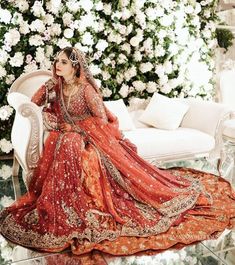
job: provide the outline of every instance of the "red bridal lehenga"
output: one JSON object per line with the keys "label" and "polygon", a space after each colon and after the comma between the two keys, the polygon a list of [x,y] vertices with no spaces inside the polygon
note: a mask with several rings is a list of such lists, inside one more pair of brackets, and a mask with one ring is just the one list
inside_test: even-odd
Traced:
{"label": "red bridal lehenga", "polygon": [[[62,89],[63,82],[60,78],[54,86],[50,80],[43,85],[34,96],[32,101],[39,105],[43,105],[47,98],[53,95],[50,105],[44,112],[44,121],[50,132],[45,144],[43,154],[31,180],[28,192],[24,195],[11,206],[3,210],[0,215],[0,230],[2,235],[11,241],[23,246],[50,252],[58,252],[70,247],[74,254],[80,255],[95,250],[115,255],[127,255],[148,250],[160,251],[174,247],[182,246],[210,238],[214,238],[226,228],[232,228],[235,224],[235,194],[228,182],[222,178],[211,174],[184,168],[177,168],[169,170],[161,170],[151,165],[138,156],[135,147],[128,140],[124,139],[118,129],[117,119],[105,108],[101,97],[95,88],[88,81],[81,84],[77,92],[69,98],[64,95]],[[73,131],[64,133],[56,129],[57,123],[65,122],[73,124]]]}

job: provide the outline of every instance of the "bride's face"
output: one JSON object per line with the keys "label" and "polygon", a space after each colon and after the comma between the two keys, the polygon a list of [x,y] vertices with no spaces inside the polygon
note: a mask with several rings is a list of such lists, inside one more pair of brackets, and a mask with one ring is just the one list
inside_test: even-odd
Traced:
{"label": "bride's face", "polygon": [[74,69],[71,62],[68,58],[66,54],[64,52],[60,52],[56,60],[55,68],[56,70],[56,74],[59,76],[65,77],[69,77],[73,75],[74,75]]}

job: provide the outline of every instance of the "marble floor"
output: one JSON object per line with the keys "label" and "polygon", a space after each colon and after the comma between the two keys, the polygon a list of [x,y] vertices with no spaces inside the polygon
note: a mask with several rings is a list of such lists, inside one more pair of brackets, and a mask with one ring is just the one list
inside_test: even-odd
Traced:
{"label": "marble floor", "polygon": [[[0,265],[12,264],[21,265],[73,265],[81,264],[88,265],[104,265],[102,264],[111,265],[224,265],[235,265],[235,231],[226,230],[215,240],[210,240],[197,243],[197,244],[185,247],[180,250],[169,250],[158,254],[154,253],[151,255],[136,255],[125,257],[115,257],[97,252],[93,252],[83,256],[74,256],[68,251],[59,254],[43,253],[33,251],[10,243],[0,236]],[[14,201],[14,193],[11,175],[11,160],[7,161],[0,161],[0,209],[9,205]],[[179,162],[176,164],[171,164],[165,165],[166,167],[175,166],[184,166],[191,167],[217,174],[215,164],[201,160],[195,161]],[[235,179],[233,176],[233,165],[223,167],[225,177],[235,184]],[[20,177],[20,184],[21,192],[24,193],[25,189],[22,179]]]}

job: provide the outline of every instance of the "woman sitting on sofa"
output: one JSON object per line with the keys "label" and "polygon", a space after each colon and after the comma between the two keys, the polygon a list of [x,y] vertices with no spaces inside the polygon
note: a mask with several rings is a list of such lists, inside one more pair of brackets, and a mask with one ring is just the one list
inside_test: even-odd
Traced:
{"label": "woman sitting on sofa", "polygon": [[38,164],[30,183],[28,192],[24,195],[11,206],[3,210],[0,215],[0,230],[2,235],[13,242],[24,246],[50,252],[56,252],[71,247],[73,253],[78,254],[87,253],[94,249],[116,255],[126,255],[149,250],[163,250],[175,246],[182,246],[210,238],[227,228],[232,228],[235,224],[235,195],[228,182],[211,174],[188,169],[181,169],[161,170],[153,166],[138,156],[135,146],[123,137],[118,128],[118,121],[104,106],[100,92],[88,68],[84,55],[75,48],[67,47],[59,52],[53,65],[53,78],[47,81],[33,96],[32,101],[40,106],[44,105],[43,114],[45,126],[50,130],[41,159]]}

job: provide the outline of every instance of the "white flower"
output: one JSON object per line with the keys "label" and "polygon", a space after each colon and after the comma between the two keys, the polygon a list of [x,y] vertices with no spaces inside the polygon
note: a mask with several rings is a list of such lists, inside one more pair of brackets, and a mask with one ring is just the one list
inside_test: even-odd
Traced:
{"label": "white flower", "polygon": [[8,105],[3,105],[5,106],[0,107],[0,119],[3,120],[8,120],[10,116],[11,116],[13,112],[13,108]]}
{"label": "white flower", "polygon": [[0,8],[0,22],[2,22],[6,24],[10,23],[12,16],[10,12],[8,10]]}
{"label": "white flower", "polygon": [[138,24],[143,28],[141,29],[145,29],[146,27],[146,17],[144,13],[145,12],[143,12],[139,10],[136,12],[136,16],[135,19]]}
{"label": "white flower", "polygon": [[41,36],[37,34],[36,35],[32,35],[29,39],[29,44],[32,46],[39,46],[44,44],[44,42]]}
{"label": "white flower", "polygon": [[110,79],[111,75],[106,71],[102,71],[103,80],[106,80]]}
{"label": "white flower", "polygon": [[99,11],[103,10],[103,4],[100,0],[98,3],[95,3],[94,8],[95,6],[95,10]]}
{"label": "white flower", "polygon": [[24,60],[24,56],[22,52],[16,52],[14,56],[10,58],[10,61],[9,62],[11,66],[15,67],[19,67],[23,64]]}
{"label": "white flower", "polygon": [[63,14],[62,19],[65,26],[70,26],[71,22],[72,24],[73,19],[73,15],[70,13],[67,12]]}
{"label": "white flower", "polygon": [[70,0],[66,2],[66,6],[67,6],[70,12],[74,12],[75,13],[80,9],[80,5],[78,1],[76,0]]}
{"label": "white flower", "polygon": [[101,82],[102,84],[101,80],[96,78],[95,81],[95,82],[99,89],[100,87],[101,89]]}
{"label": "white flower", "polygon": [[131,47],[129,43],[124,43],[121,47],[121,48],[124,52],[125,50],[128,55],[129,55],[131,51]]}
{"label": "white flower", "polygon": [[64,37],[68,39],[72,38],[74,35],[74,31],[72,29],[68,28],[67,27],[64,31]]}
{"label": "white flower", "polygon": [[187,5],[185,8],[185,13],[190,14],[192,14],[194,11],[194,9],[192,5]]}
{"label": "white flower", "polygon": [[195,5],[195,14],[197,14],[201,12],[201,7],[200,3],[196,2]]}
{"label": "white flower", "polygon": [[89,49],[87,46],[83,45],[80,43],[76,43],[75,45],[75,49],[76,48],[80,50],[85,53],[86,53],[90,50]]}
{"label": "white flower", "polygon": [[124,98],[126,98],[128,96],[129,90],[129,86],[125,84],[122,84],[120,91],[119,89],[119,94]]}
{"label": "white flower", "polygon": [[3,66],[7,61],[9,57],[8,53],[4,50],[2,49],[0,49],[0,61]]}
{"label": "white flower", "polygon": [[160,29],[160,30],[157,34],[158,38],[161,39],[165,39],[163,38],[167,36],[167,34],[166,30],[162,29]]}
{"label": "white flower", "polygon": [[44,32],[46,28],[45,27],[45,26],[42,20],[38,19],[37,19],[33,21],[30,26],[31,31],[36,31],[40,33]]}
{"label": "white flower", "polygon": [[146,85],[146,89],[148,93],[152,93],[156,92],[157,88],[157,84],[155,82],[151,81],[149,81]]}
{"label": "white flower", "polygon": [[103,9],[105,14],[107,15],[111,15],[112,9],[111,4],[104,4]]}
{"label": "white flower", "polygon": [[133,64],[133,66],[126,71],[125,70],[124,77],[127,82],[128,81],[133,77],[137,75],[137,71],[135,66]]}
{"label": "white flower", "polygon": [[109,59],[108,57],[103,60],[104,65],[106,65],[106,66],[110,64],[111,62],[110,57]]}
{"label": "white flower", "polygon": [[153,40],[151,38],[147,38],[143,43],[143,47],[146,52],[147,53],[151,53],[153,48]]}
{"label": "white flower", "polygon": [[128,58],[123,54],[122,53],[120,54],[119,55],[117,60],[119,64],[123,64],[127,62]]}
{"label": "white flower", "polygon": [[155,70],[155,72],[159,77],[164,76],[165,70],[163,65],[156,65]]}
{"label": "white flower", "polygon": [[66,47],[72,46],[71,45],[71,44],[68,40],[64,38],[60,38],[57,43],[57,46],[61,48],[62,49]]}
{"label": "white flower", "polygon": [[14,201],[12,198],[5,195],[0,199],[0,204],[4,207],[8,207],[15,202]]}
{"label": "white flower", "polygon": [[21,25],[21,24],[24,20],[24,19],[21,13],[15,12],[14,14],[11,22],[15,25]]}
{"label": "white flower", "polygon": [[21,12],[24,12],[28,10],[29,8],[29,6],[28,1],[24,0],[17,0],[19,1],[15,1],[16,6],[18,7]]}
{"label": "white flower", "polygon": [[52,25],[54,22],[54,17],[50,14],[46,14],[43,19],[44,23],[48,25]]}
{"label": "white flower", "polygon": [[120,44],[122,41],[122,36],[121,38],[120,34],[116,33],[113,31],[111,32],[110,33],[108,37],[108,41],[111,42],[113,42],[117,44]]}
{"label": "white flower", "polygon": [[164,9],[163,8],[159,6],[160,7],[156,8],[155,13],[157,17],[162,17],[164,14]]}
{"label": "white flower", "polygon": [[62,7],[61,2],[61,0],[49,0],[51,1],[46,1],[47,11],[48,9],[51,13],[55,14],[58,14],[61,7]]}
{"label": "white flower", "polygon": [[6,84],[11,85],[15,79],[15,76],[11,74],[12,75],[7,75],[6,78]]}
{"label": "white flower", "polygon": [[108,46],[108,42],[106,40],[100,39],[99,40],[95,47],[97,48],[95,49],[99,49],[98,50],[103,52]]}
{"label": "white flower", "polygon": [[7,72],[5,68],[0,65],[0,79],[6,76],[7,74]]}
{"label": "white flower", "polygon": [[122,11],[122,20],[126,20],[130,18],[132,14],[130,10],[126,8],[123,8]]}
{"label": "white flower", "polygon": [[0,149],[1,149],[3,153],[9,153],[12,149],[13,148],[11,142],[7,140],[4,138],[0,140]]}
{"label": "white flower", "polygon": [[90,0],[80,0],[79,3],[80,5],[87,13],[90,12],[93,7],[93,2]]}
{"label": "white flower", "polygon": [[45,58],[45,53],[43,48],[39,47],[36,49],[36,53],[35,60],[38,62],[43,62],[43,61]]}
{"label": "white flower", "polygon": [[36,62],[36,61],[33,60],[33,61],[29,63],[29,64],[24,67],[24,72],[27,73],[32,72],[38,69]]}
{"label": "white flower", "polygon": [[48,29],[50,33],[51,36],[59,36],[61,33],[61,28],[60,24],[56,23],[55,23],[51,25]]}
{"label": "white flower", "polygon": [[160,75],[159,82],[159,83],[161,86],[166,84],[168,81],[168,76],[166,75],[162,75],[161,77]]}
{"label": "white flower", "polygon": [[93,45],[94,42],[92,34],[89,32],[87,32],[83,35],[82,40],[82,44],[85,45]]}
{"label": "white flower", "polygon": [[29,24],[25,21],[24,20],[21,24],[19,29],[20,33],[25,35],[29,33],[30,32],[30,28]]}
{"label": "white flower", "polygon": [[136,62],[140,62],[142,60],[142,56],[140,52],[139,51],[135,51],[134,56],[133,54],[134,59]]}
{"label": "white flower", "polygon": [[177,44],[173,43],[171,43],[168,49],[168,50],[171,54],[173,56],[177,54],[179,50],[179,46]]}
{"label": "white flower", "polygon": [[155,48],[155,57],[161,57],[165,55],[165,50],[161,45],[157,45]]}
{"label": "white flower", "polygon": [[112,95],[112,91],[108,88],[106,87],[102,89],[102,93],[103,97],[110,97]]}
{"label": "white flower", "polygon": [[5,180],[11,177],[12,173],[12,167],[9,166],[4,164],[0,169],[0,177],[4,179]]}
{"label": "white flower", "polygon": [[164,15],[159,21],[162,26],[167,27],[171,26],[174,20],[174,19],[173,15]]}
{"label": "white flower", "polygon": [[141,38],[137,37],[139,36],[135,36],[131,38],[130,43],[133,47],[137,47],[141,41]]}
{"label": "white flower", "polygon": [[128,6],[130,4],[130,0],[121,0],[120,3],[123,8]]}
{"label": "white flower", "polygon": [[15,29],[10,29],[7,33],[6,32],[4,36],[5,40],[5,41],[8,45],[13,46],[17,44],[20,40],[20,33]]}
{"label": "white flower", "polygon": [[154,68],[153,67],[152,63],[148,62],[146,63],[142,63],[140,64],[140,68],[139,68],[142,73],[145,73],[150,71]]}
{"label": "white flower", "polygon": [[42,2],[38,1],[35,1],[33,7],[32,5],[32,9],[34,16],[39,17],[44,16],[45,14],[45,12],[42,5]]}
{"label": "white flower", "polygon": [[89,68],[90,70],[93,75],[97,75],[101,73],[101,70],[98,66],[98,65],[91,64]]}
{"label": "white flower", "polygon": [[157,17],[157,9],[159,8],[147,8],[146,11],[145,10],[148,20],[152,21],[156,19]]}
{"label": "white flower", "polygon": [[10,260],[12,260],[13,251],[11,247],[9,246],[7,246],[2,249],[1,250],[1,256],[4,260],[8,262]]}
{"label": "white flower", "polygon": [[146,84],[139,80],[138,81],[134,81],[132,84],[134,88],[138,91],[142,91],[146,89]]}
{"label": "white flower", "polygon": [[166,94],[170,93],[172,89],[167,82],[165,85],[164,83],[164,85],[160,87],[160,91],[165,94]]}
{"label": "white flower", "polygon": [[173,66],[171,62],[172,61],[166,61],[164,64],[165,73],[170,74],[173,70]]}
{"label": "white flower", "polygon": [[91,27],[93,27],[93,25],[95,21],[95,19],[93,15],[91,14],[93,13],[89,13],[83,16],[81,16],[80,20],[78,25],[80,26],[78,28],[80,32],[81,30],[82,32],[86,30],[86,28]]}

